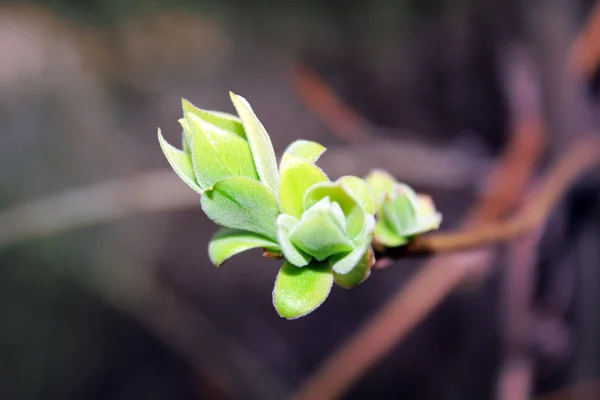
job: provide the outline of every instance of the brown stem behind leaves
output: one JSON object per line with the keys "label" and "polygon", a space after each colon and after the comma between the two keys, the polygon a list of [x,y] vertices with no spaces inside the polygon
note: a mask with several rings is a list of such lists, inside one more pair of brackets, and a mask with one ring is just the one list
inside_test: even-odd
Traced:
{"label": "brown stem behind leaves", "polygon": [[520,213],[506,221],[485,225],[479,228],[455,232],[434,234],[417,238],[407,246],[406,254],[417,253],[431,253],[461,250],[507,241],[527,232],[535,228],[546,220],[553,208],[572,184],[585,171],[600,162],[600,144],[594,139],[585,139],[575,145],[558,161],[545,178],[541,188],[529,206]]}

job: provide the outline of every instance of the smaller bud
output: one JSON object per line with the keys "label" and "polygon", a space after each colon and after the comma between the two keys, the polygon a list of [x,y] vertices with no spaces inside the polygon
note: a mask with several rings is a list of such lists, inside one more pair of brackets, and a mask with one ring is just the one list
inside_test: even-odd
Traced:
{"label": "smaller bud", "polygon": [[375,242],[385,247],[397,247],[405,244],[416,235],[438,229],[441,223],[442,216],[436,209],[431,196],[416,193],[410,186],[396,181],[388,174],[382,171],[375,171],[367,176],[366,181],[373,187],[378,199],[378,209],[376,215],[377,221],[375,229]]}

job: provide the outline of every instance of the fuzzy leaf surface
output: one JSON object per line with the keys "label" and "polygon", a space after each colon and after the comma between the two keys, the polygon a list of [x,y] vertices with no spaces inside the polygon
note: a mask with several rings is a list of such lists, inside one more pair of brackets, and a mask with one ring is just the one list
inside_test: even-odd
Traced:
{"label": "fuzzy leaf surface", "polygon": [[207,190],[201,198],[202,208],[208,217],[216,223],[225,227],[249,231],[263,235],[271,239],[276,239],[276,220],[279,213],[279,209],[275,193],[259,181],[246,177],[230,177],[217,182],[211,189]]}
{"label": "fuzzy leaf surface", "polygon": [[296,140],[289,145],[284,152],[284,154],[292,154],[296,156],[301,157],[314,164],[324,152],[325,152],[326,148],[317,142],[305,140]]}
{"label": "fuzzy leaf surface", "polygon": [[283,156],[280,173],[279,199],[281,211],[298,219],[302,216],[304,210],[303,201],[305,195],[308,189],[316,183],[327,182],[328,178],[322,170],[304,158],[288,153]]}
{"label": "fuzzy leaf surface", "polygon": [[168,143],[163,137],[159,128],[158,133],[158,137],[161,148],[170,165],[177,174],[187,185],[200,194],[204,192],[196,182],[195,176],[191,159],[189,154],[176,148]]}
{"label": "fuzzy leaf surface", "polygon": [[284,263],[277,276],[273,293],[273,303],[279,315],[284,318],[289,319],[296,319],[306,315],[318,308],[327,299],[333,284],[333,274],[330,267],[327,263],[313,261],[305,267],[301,268],[296,267],[288,262]]}
{"label": "fuzzy leaf surface", "polygon": [[209,243],[208,253],[211,260],[215,266],[219,266],[225,261],[231,257],[244,251],[256,248],[264,248],[271,251],[279,251],[279,245],[274,241],[256,233],[242,230],[226,228],[223,228],[214,235]]}
{"label": "fuzzy leaf surface", "polygon": [[242,121],[246,135],[252,154],[258,175],[263,183],[277,192],[279,179],[275,154],[270,138],[266,130],[252,109],[250,105],[244,98],[233,93],[230,94],[234,105]]}

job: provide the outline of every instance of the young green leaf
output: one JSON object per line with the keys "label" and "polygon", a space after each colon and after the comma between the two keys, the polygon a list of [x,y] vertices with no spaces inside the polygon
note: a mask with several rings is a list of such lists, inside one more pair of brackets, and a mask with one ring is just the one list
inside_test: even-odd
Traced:
{"label": "young green leaf", "polygon": [[182,135],[182,148],[185,153],[190,154],[191,154],[191,145],[192,129],[187,120],[181,117],[178,121],[182,127],[183,128]]}
{"label": "young green leaf", "polygon": [[332,202],[338,203],[341,207],[346,217],[346,228],[347,235],[351,240],[358,235],[363,228],[364,218],[364,211],[356,198],[338,182],[322,182],[314,185],[307,191],[304,197],[304,209],[307,210],[319,201],[325,197],[329,197]]}
{"label": "young green leaf", "polygon": [[313,261],[307,266],[302,268],[298,268],[288,262],[284,263],[277,276],[273,292],[273,303],[275,308],[280,316],[287,319],[295,319],[306,315],[313,311],[321,305],[329,295],[333,282],[333,275],[331,269],[327,263]]}
{"label": "young green leaf", "polygon": [[371,186],[375,193],[378,203],[382,201],[383,196],[387,193],[391,193],[393,189],[396,182],[394,178],[387,172],[383,170],[375,169],[369,173],[365,179],[367,183]]}
{"label": "young green leaf", "polygon": [[361,283],[369,277],[371,269],[375,262],[373,249],[369,247],[357,264],[348,274],[339,274],[334,271],[334,282],[340,286],[349,289]]}
{"label": "young green leaf", "polygon": [[407,196],[397,196],[391,197],[387,196],[385,201],[380,205],[380,218],[386,221],[386,222],[392,229],[395,232],[399,235],[403,235],[403,232],[415,223],[415,214],[413,206]]}
{"label": "young green leaf", "polygon": [[193,129],[192,128],[189,122],[186,118],[179,118],[178,121],[181,126],[183,130],[183,143],[184,141],[185,145],[183,148],[187,153],[191,154],[192,138]]}
{"label": "young green leaf", "polygon": [[202,194],[203,191],[196,182],[192,163],[190,155],[170,145],[162,136],[160,129],[158,129],[158,139],[163,152],[171,166],[180,178],[189,186],[198,193]]}
{"label": "young green leaf", "polygon": [[221,112],[204,110],[198,108],[185,99],[182,99],[182,103],[184,116],[189,117],[189,114],[193,114],[205,121],[219,128],[238,135],[246,140],[246,136],[243,125],[240,119],[233,115]]}
{"label": "young green leaf", "polygon": [[402,232],[402,234],[407,236],[411,236],[423,233],[437,229],[441,223],[442,219],[442,215],[438,213],[438,214],[421,219],[417,220],[414,226]]}
{"label": "young green leaf", "polygon": [[322,261],[333,254],[352,250],[352,245],[346,234],[344,216],[342,212],[335,211],[341,209],[330,202],[327,196],[304,213],[300,222],[294,226],[289,235],[291,242],[308,254],[312,255],[317,260]]}
{"label": "young green leaf", "polygon": [[360,202],[365,212],[372,215],[376,213],[377,203],[375,193],[368,183],[364,180],[355,176],[344,176],[338,180],[349,192],[353,194],[356,199]]}
{"label": "young green leaf", "polygon": [[230,177],[217,182],[211,189],[206,190],[201,199],[202,208],[208,217],[216,223],[225,227],[234,228],[258,233],[272,239],[276,239],[276,220],[279,213],[279,209],[275,193],[269,188],[260,182],[247,177]]}
{"label": "young green leaf", "polygon": [[221,179],[233,176],[245,176],[254,179],[258,179],[254,165],[249,145],[246,141],[236,134],[224,130],[204,121],[192,113],[188,119],[193,130],[192,143],[192,160],[197,182],[205,190]]}
{"label": "young green leaf", "polygon": [[374,234],[375,240],[380,244],[386,247],[399,247],[409,242],[408,237],[400,236],[393,231],[385,221],[378,219],[376,223]]}
{"label": "young green leaf", "polygon": [[279,245],[274,241],[256,233],[242,230],[226,228],[222,228],[214,235],[209,243],[208,251],[209,257],[215,266],[219,267],[224,261],[237,254],[250,249],[259,248],[264,248],[271,251],[279,251]]}
{"label": "young green leaf", "polygon": [[296,140],[288,146],[284,152],[284,157],[286,153],[287,154],[292,154],[296,156],[301,157],[314,164],[323,153],[325,152],[326,148],[320,144],[316,142],[305,140]]}
{"label": "young green leaf", "polygon": [[231,98],[236,109],[242,121],[259,177],[264,184],[277,191],[279,182],[276,159],[274,150],[271,141],[267,132],[247,101],[242,97],[230,92]]}
{"label": "young green leaf", "polygon": [[298,220],[291,216],[284,214],[280,214],[278,217],[276,222],[277,226],[277,239],[280,245],[282,253],[286,260],[298,267],[302,267],[308,264],[313,258],[295,246],[290,240],[289,233],[298,222]]}
{"label": "young green leaf", "polygon": [[363,230],[352,242],[354,249],[348,253],[344,254],[336,254],[330,258],[330,263],[334,271],[339,274],[348,274],[355,268],[367,250],[371,245],[373,238],[373,234],[375,226],[375,218],[369,214],[364,214],[365,221]]}
{"label": "young green leaf", "polygon": [[329,181],[324,172],[319,168],[305,159],[295,155],[289,154],[284,154],[281,165],[281,172],[279,190],[279,201],[282,212],[298,219],[302,216],[304,208],[303,203],[304,196],[307,190],[316,183]]}

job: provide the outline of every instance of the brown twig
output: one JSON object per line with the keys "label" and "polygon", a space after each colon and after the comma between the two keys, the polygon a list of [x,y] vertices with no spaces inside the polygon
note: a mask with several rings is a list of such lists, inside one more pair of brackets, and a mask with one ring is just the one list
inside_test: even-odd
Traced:
{"label": "brown twig", "polygon": [[405,254],[431,253],[462,250],[510,240],[535,228],[546,220],[553,208],[565,192],[582,173],[600,161],[600,144],[594,139],[586,139],[574,145],[552,169],[544,180],[541,189],[531,204],[520,213],[506,221],[488,224],[479,228],[456,232],[435,234],[418,237],[406,247]]}

